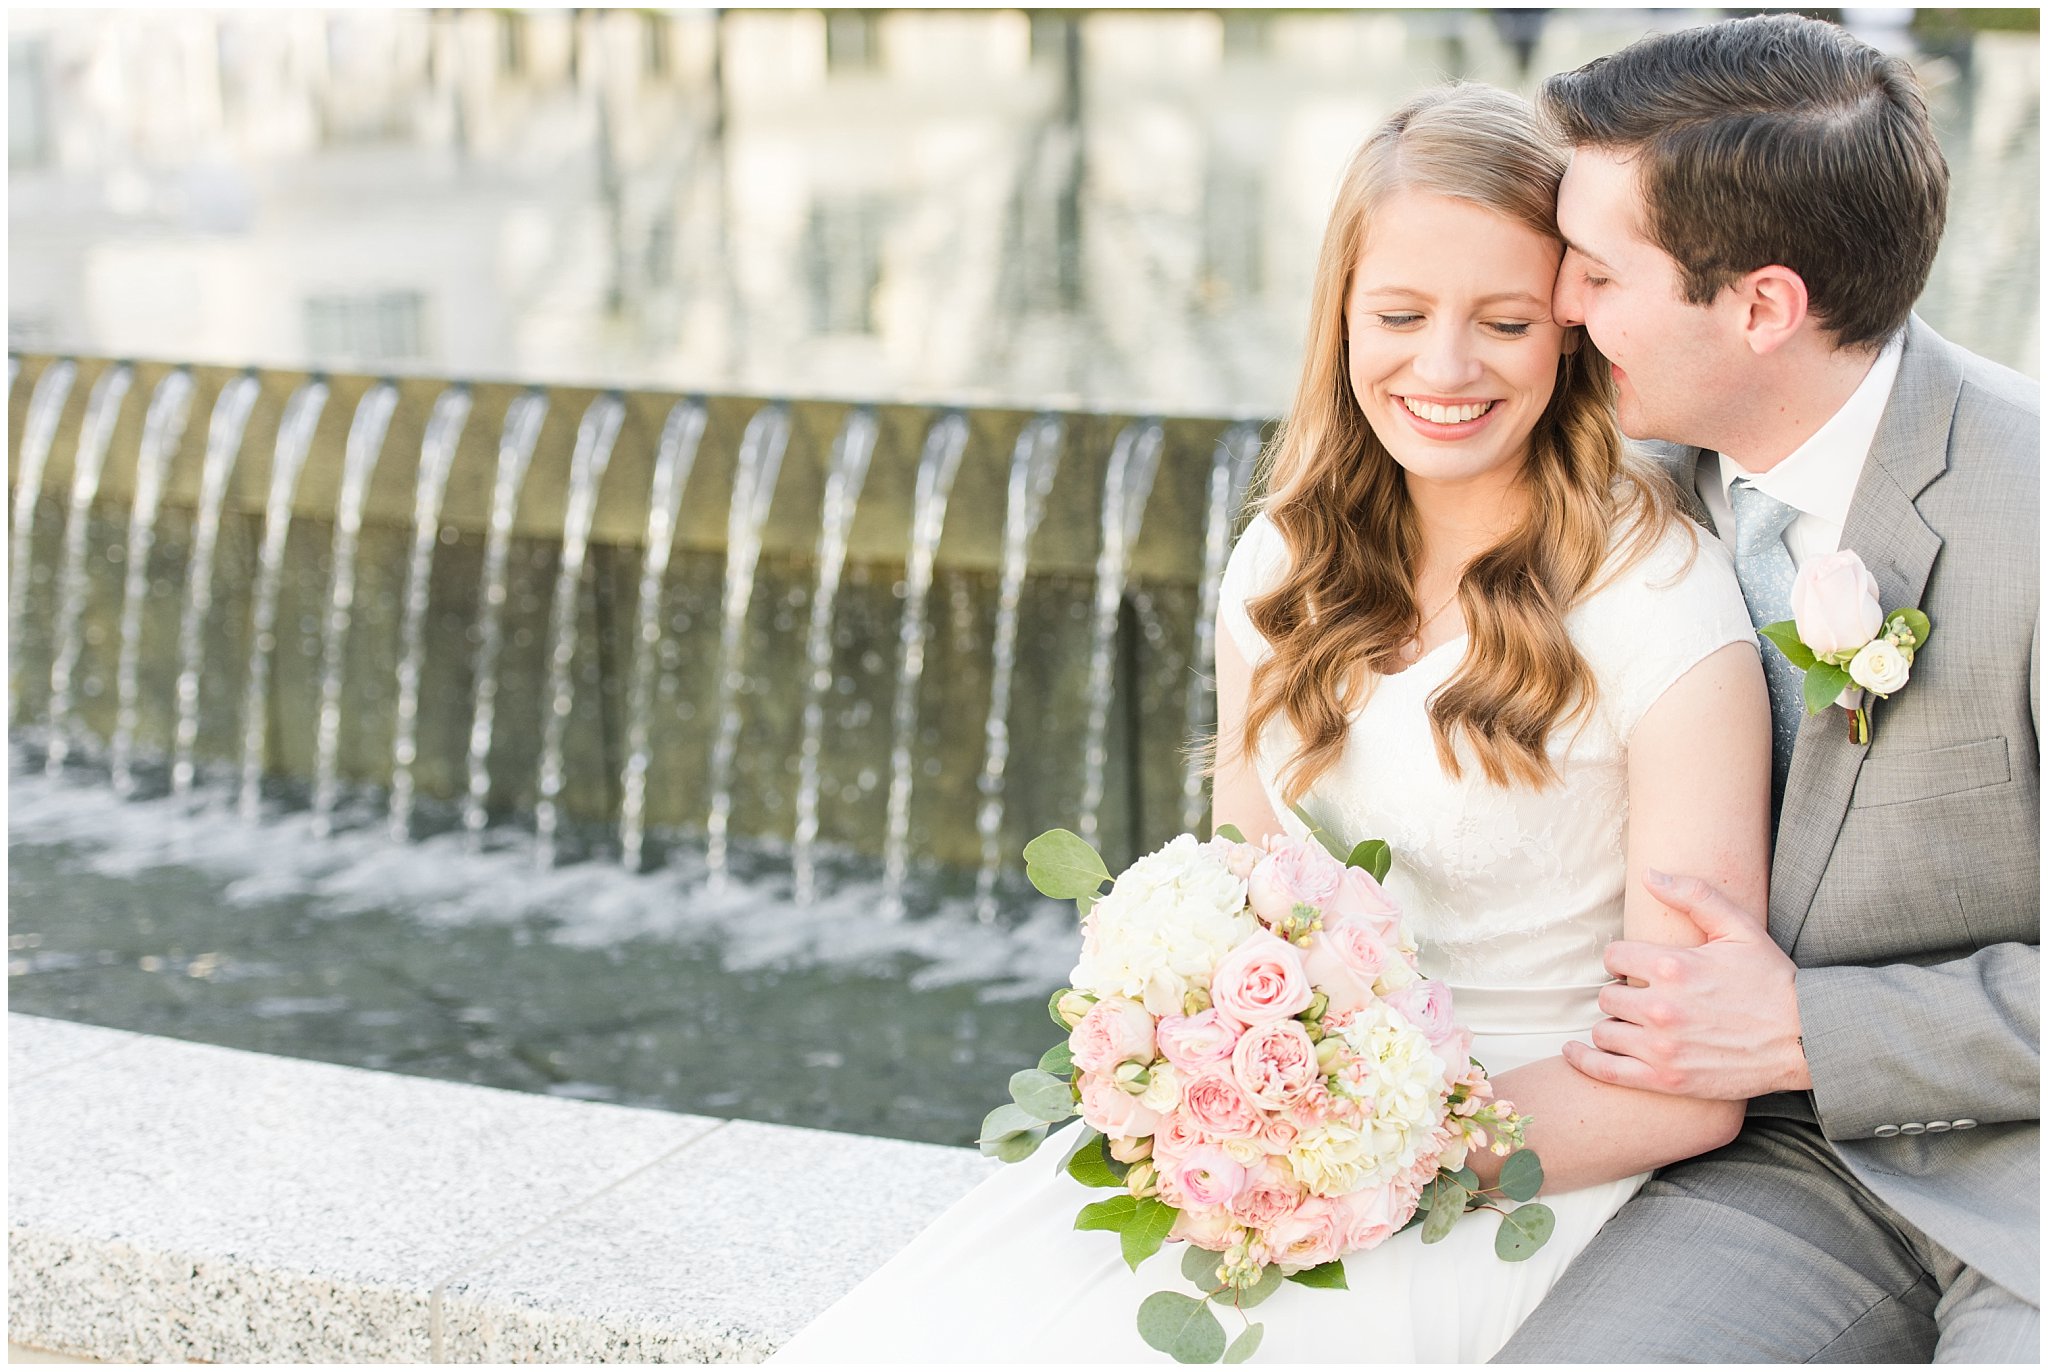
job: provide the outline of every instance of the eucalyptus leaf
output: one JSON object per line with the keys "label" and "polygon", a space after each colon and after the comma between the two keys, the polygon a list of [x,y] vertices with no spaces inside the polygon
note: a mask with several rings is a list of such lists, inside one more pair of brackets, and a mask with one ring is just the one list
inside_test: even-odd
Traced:
{"label": "eucalyptus leaf", "polygon": [[1353,847],[1345,860],[1347,866],[1364,869],[1377,882],[1383,882],[1391,868],[1391,847],[1383,840],[1374,839],[1362,841]]}
{"label": "eucalyptus leaf", "polygon": [[1764,626],[1758,632],[1775,646],[1798,668],[1803,671],[1810,669],[1817,662],[1814,653],[1800,640],[1795,620],[1783,620]]}
{"label": "eucalyptus leaf", "polygon": [[1230,824],[1223,824],[1214,829],[1215,836],[1224,838],[1234,843],[1243,843],[1247,841],[1242,832],[1237,826]]}
{"label": "eucalyptus leaf", "polygon": [[1062,1042],[1048,1049],[1041,1057],[1038,1064],[1038,1070],[1060,1078],[1069,1077],[1073,1070],[1072,1050],[1069,1043]]}
{"label": "eucalyptus leaf", "polygon": [[1148,1345],[1182,1363],[1215,1363],[1224,1356],[1226,1340],[1222,1325],[1206,1302],[1177,1292],[1161,1291],[1148,1296],[1138,1309],[1137,1324],[1141,1336]]}
{"label": "eucalyptus leaf", "polygon": [[1336,840],[1320,827],[1298,803],[1290,803],[1289,809],[1309,831],[1311,835],[1335,858],[1341,862],[1347,859],[1348,851]]}
{"label": "eucalyptus leaf", "polygon": [[1480,1177],[1469,1167],[1461,1167],[1452,1173],[1452,1178],[1467,1190],[1476,1192],[1481,1189]]}
{"label": "eucalyptus leaf", "polygon": [[1016,1104],[1036,1120],[1055,1123],[1074,1115],[1071,1086],[1065,1081],[1035,1067],[1017,1071],[1009,1080],[1009,1091]]}
{"label": "eucalyptus leaf", "polygon": [[1121,1230],[1122,1252],[1127,1265],[1133,1270],[1160,1249],[1179,1214],[1177,1209],[1155,1199],[1147,1198],[1138,1201],[1135,1213]]}
{"label": "eucalyptus leaf", "polygon": [[1008,1136],[1028,1132],[1041,1123],[1037,1118],[1013,1104],[996,1107],[985,1116],[977,1142],[987,1144]]}
{"label": "eucalyptus leaf", "polygon": [[1422,1227],[1421,1240],[1426,1244],[1439,1242],[1448,1235],[1464,1213],[1463,1198],[1466,1194],[1462,1188],[1457,1188],[1455,1202],[1449,1193],[1440,1196],[1437,1203],[1432,1207]]}
{"label": "eucalyptus leaf", "polygon": [[1095,895],[1111,875],[1097,852],[1084,840],[1069,830],[1055,828],[1040,835],[1025,846],[1023,852],[1027,865],[1027,877],[1040,892],[1055,899],[1075,899]]}
{"label": "eucalyptus leaf", "polygon": [[1505,1261],[1522,1261],[1536,1253],[1551,1236],[1555,1227],[1555,1216],[1548,1206],[1538,1203],[1518,1205],[1504,1217],[1495,1240],[1496,1254]]}
{"label": "eucalyptus leaf", "polygon": [[1066,1164],[1067,1173],[1083,1185],[1093,1188],[1117,1188],[1123,1186],[1127,1168],[1122,1168],[1106,1155],[1102,1138],[1099,1134],[1070,1157]]}
{"label": "eucalyptus leaf", "polygon": [[[1183,1276],[1206,1293],[1215,1288],[1219,1282],[1218,1270],[1222,1257],[1214,1252],[1189,1243],[1182,1259],[1181,1267]],[[1223,1294],[1229,1296],[1227,1289]]]}
{"label": "eucalyptus leaf", "polygon": [[1321,1265],[1305,1269],[1289,1275],[1285,1279],[1309,1287],[1319,1289],[1349,1289],[1341,1258]]}
{"label": "eucalyptus leaf", "polygon": [[1544,1176],[1539,1157],[1532,1151],[1526,1148],[1516,1150],[1503,1162],[1498,1187],[1507,1198],[1520,1202],[1532,1201],[1543,1185]]}
{"label": "eucalyptus leaf", "polygon": [[1808,714],[1816,714],[1832,705],[1843,690],[1853,684],[1850,675],[1845,669],[1817,662],[1806,671],[1803,688],[1804,704]]}
{"label": "eucalyptus leaf", "polygon": [[1248,1326],[1229,1346],[1221,1359],[1226,1363],[1241,1363],[1247,1361],[1256,1353],[1263,1336],[1263,1325],[1254,1323]]}
{"label": "eucalyptus leaf", "polygon": [[1263,1302],[1281,1288],[1285,1280],[1276,1264],[1269,1263],[1262,1270],[1259,1280],[1251,1287],[1239,1292],[1229,1292],[1217,1298],[1219,1304],[1227,1304],[1240,1311],[1248,1310]]}
{"label": "eucalyptus leaf", "polygon": [[1074,1226],[1077,1231],[1100,1230],[1121,1233],[1137,1213],[1139,1201],[1127,1194],[1084,1206],[1077,1215]]}

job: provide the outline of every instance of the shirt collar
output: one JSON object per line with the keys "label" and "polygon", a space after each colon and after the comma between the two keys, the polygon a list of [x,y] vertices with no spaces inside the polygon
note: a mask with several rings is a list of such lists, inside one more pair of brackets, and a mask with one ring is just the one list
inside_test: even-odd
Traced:
{"label": "shirt collar", "polygon": [[1726,454],[1717,454],[1720,489],[1725,498],[1738,477],[1784,504],[1839,526],[1845,525],[1862,467],[1870,451],[1898,371],[1905,337],[1903,329],[1888,340],[1855,391],[1833,415],[1799,447],[1765,473],[1750,474]]}

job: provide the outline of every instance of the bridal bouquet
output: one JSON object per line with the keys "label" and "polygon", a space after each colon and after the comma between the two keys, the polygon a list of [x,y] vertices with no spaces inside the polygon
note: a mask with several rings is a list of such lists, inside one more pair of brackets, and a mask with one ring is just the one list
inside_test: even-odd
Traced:
{"label": "bridal bouquet", "polygon": [[[1044,833],[1025,848],[1029,877],[1043,894],[1079,903],[1084,943],[1070,986],[1052,996],[1050,1014],[1068,1038],[1010,1081],[1012,1101],[986,1117],[981,1150],[1011,1163],[1030,1156],[1054,1124],[1078,1114],[1083,1122],[1064,1166],[1078,1182],[1119,1193],[1081,1209],[1075,1227],[1116,1232],[1132,1269],[1171,1240],[1189,1245],[1181,1269],[1201,1295],[1157,1291],[1138,1308],[1138,1330],[1147,1343],[1183,1362],[1243,1361],[1256,1350],[1263,1327],[1250,1322],[1229,1346],[1213,1304],[1248,1311],[1289,1280],[1313,1287],[1343,1288],[1343,1258],[1420,1223],[1424,1242],[1440,1241],[1469,1210],[1500,1212],[1496,1251],[1506,1261],[1528,1257],[1549,1237],[1555,1220],[1534,1198],[1543,1180],[1536,1155],[1520,1147],[1524,1119],[1495,1094],[1442,983],[1421,977],[1401,913],[1380,885],[1392,858],[1383,841],[1337,846],[1296,809],[1314,837],[1248,843],[1228,825],[1207,843],[1183,834],[1113,879],[1091,846],[1065,829]],[[1506,1156],[1496,1187],[1486,1188],[1464,1162],[1475,1147]]]}

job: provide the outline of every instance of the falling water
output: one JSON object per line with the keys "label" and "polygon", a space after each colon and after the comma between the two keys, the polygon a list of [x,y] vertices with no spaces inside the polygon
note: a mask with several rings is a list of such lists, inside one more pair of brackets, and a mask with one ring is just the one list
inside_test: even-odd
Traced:
{"label": "falling water", "polygon": [[194,756],[199,724],[199,684],[203,662],[204,626],[212,602],[213,561],[228,480],[242,444],[246,426],[261,384],[252,372],[235,378],[224,386],[213,407],[202,471],[200,495],[188,565],[187,592],[179,627],[179,673],[175,687],[177,717],[173,747],[172,788],[176,795],[188,795],[194,779]]}
{"label": "falling water", "polygon": [[264,766],[270,662],[274,651],[278,597],[286,542],[291,518],[293,493],[329,393],[326,382],[315,379],[302,384],[287,403],[280,425],[273,460],[251,617],[251,656],[245,682],[239,813],[253,823],[260,815],[260,785]]}
{"label": "falling water", "polygon": [[368,484],[381,454],[397,399],[396,387],[380,382],[363,395],[354,413],[347,442],[332,544],[330,588],[323,630],[320,700],[316,729],[313,831],[323,836],[330,831],[338,787],[338,759],[344,659],[354,609],[356,556]]}
{"label": "falling water", "polygon": [[908,865],[909,807],[913,784],[913,750],[917,721],[917,697],[923,669],[927,627],[925,609],[950,492],[966,445],[969,427],[958,412],[940,416],[929,429],[919,465],[914,496],[911,546],[906,571],[906,597],[900,636],[900,656],[893,711],[893,737],[884,860],[883,918],[897,918],[902,914],[902,893]]}
{"label": "falling water", "polygon": [[1056,416],[1042,416],[1025,425],[1014,448],[1008,484],[993,651],[990,709],[986,725],[986,752],[978,786],[981,801],[976,824],[982,843],[982,865],[977,879],[976,912],[981,923],[991,923],[995,915],[994,887],[1005,860],[1000,840],[1004,806],[1004,782],[1009,750],[1009,711],[1021,601],[1028,564],[1028,548],[1042,517],[1058,464],[1063,426]]}
{"label": "falling water", "polygon": [[469,387],[455,384],[438,396],[426,428],[416,480],[414,536],[409,559],[402,624],[389,820],[391,836],[400,842],[408,838],[414,797],[413,765],[416,761],[419,690],[425,655],[425,629],[431,584],[432,557],[439,540],[441,506],[450,469],[472,405]]}
{"label": "falling water", "polygon": [[1136,541],[1157,468],[1163,434],[1158,422],[1128,424],[1115,441],[1105,479],[1087,691],[1088,710],[1084,746],[1084,785],[1077,831],[1084,840],[1099,847],[1099,814],[1105,789],[1107,754],[1107,727],[1113,687],[1113,670],[1119,617],[1131,550]]}
{"label": "falling water", "polygon": [[737,457],[734,490],[728,521],[728,550],[717,679],[717,712],[719,723],[710,764],[711,807],[707,822],[707,866],[711,888],[722,889],[726,872],[729,822],[732,805],[731,774],[740,735],[740,700],[745,621],[752,594],[762,532],[789,435],[789,411],[784,404],[772,404],[758,412],[745,430]]}
{"label": "falling water", "polygon": [[488,769],[498,685],[497,661],[502,642],[503,607],[508,594],[507,567],[513,522],[520,490],[548,407],[547,396],[539,391],[528,391],[509,405],[503,429],[493,492],[479,615],[475,694],[467,754],[467,788],[462,819],[472,845],[479,846],[486,824],[490,782]]}
{"label": "falling water", "polygon": [[[1260,452],[1261,428],[1253,422],[1232,427],[1219,441],[1212,458],[1206,515],[1193,670],[1189,679],[1188,730],[1191,741],[1206,737],[1215,725],[1214,663],[1217,606],[1220,585],[1233,539],[1233,531]],[[1191,751],[1183,782],[1183,830],[1198,832],[1207,811],[1203,759]]]}
{"label": "falling water", "polygon": [[182,367],[166,376],[155,391],[139,454],[124,565],[124,588],[118,638],[116,723],[110,746],[111,780],[116,793],[125,796],[133,793],[132,755],[139,714],[139,672],[143,607],[149,590],[148,563],[154,546],[158,508],[167,467],[182,441],[195,388],[191,373]]}
{"label": "falling water", "polygon": [[705,425],[706,412],[702,402],[685,400],[673,407],[663,427],[649,499],[649,512],[637,602],[628,715],[627,757],[622,777],[620,842],[623,867],[638,872],[642,861],[646,783],[652,760],[651,722],[655,672],[662,635],[662,590],[673,544],[681,496],[690,478]]}
{"label": "falling water", "polygon": [[[19,451],[12,529],[13,552],[9,585],[9,641],[18,651],[21,615],[30,571],[34,520],[41,489],[43,471],[64,406],[75,380],[76,364],[67,358],[49,362],[39,377],[31,394]],[[15,704],[15,694],[10,688],[10,712]],[[115,373],[110,372],[101,378],[103,383]],[[125,395],[125,377],[121,384]]]}
{"label": "falling water", "polygon": [[63,558],[53,636],[55,654],[51,670],[50,731],[47,771],[57,776],[68,750],[67,728],[72,696],[71,679],[83,647],[82,618],[89,587],[86,565],[89,508],[96,497],[110,440],[133,375],[132,368],[124,364],[104,372],[93,388],[79,436],[63,549]]}
{"label": "falling water", "polygon": [[557,799],[564,781],[564,733],[574,700],[573,658],[578,626],[577,601],[598,494],[624,414],[624,404],[615,394],[595,398],[581,418],[572,466],[561,553],[550,609],[547,708],[545,712],[536,808],[537,862],[551,867],[559,819]]}
{"label": "falling water", "polygon": [[815,864],[813,847],[819,826],[818,810],[826,696],[832,684],[832,632],[836,599],[852,524],[875,444],[877,425],[873,411],[863,407],[851,411],[834,444],[824,493],[821,531],[817,551],[818,574],[806,642],[806,675],[797,813],[792,859],[794,897],[802,905],[815,899]]}

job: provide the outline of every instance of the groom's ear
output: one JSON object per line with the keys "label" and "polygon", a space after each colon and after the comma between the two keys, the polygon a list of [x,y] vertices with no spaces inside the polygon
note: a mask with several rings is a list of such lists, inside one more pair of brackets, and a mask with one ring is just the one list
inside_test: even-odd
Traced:
{"label": "groom's ear", "polygon": [[1800,332],[1808,317],[1807,288],[1798,273],[1784,266],[1770,265],[1748,272],[1727,289],[1733,293],[1744,339],[1753,353],[1761,357],[1777,350]]}

